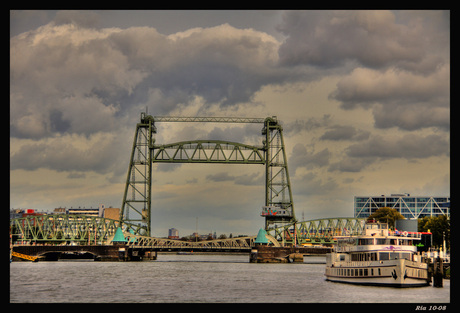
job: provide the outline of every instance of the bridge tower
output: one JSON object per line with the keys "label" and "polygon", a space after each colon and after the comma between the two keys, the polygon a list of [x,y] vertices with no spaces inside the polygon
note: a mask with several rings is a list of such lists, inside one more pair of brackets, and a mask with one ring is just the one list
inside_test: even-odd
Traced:
{"label": "bridge tower", "polygon": [[267,117],[264,122],[264,127],[261,134],[265,136],[264,142],[265,156],[265,205],[261,215],[265,217],[265,229],[268,230],[272,224],[280,224],[292,223],[296,221],[291,187],[288,169],[286,153],[282,131],[282,127],[275,117]]}
{"label": "bridge tower", "polygon": [[123,200],[120,212],[120,221],[127,222],[140,227],[135,231],[141,235],[151,236],[151,193],[152,171],[152,158],[154,141],[154,135],[156,132],[153,117],[142,112],[140,122],[136,125],[136,129],[131,153],[129,166],[127,175]]}
{"label": "bridge tower", "polygon": [[[159,116],[155,117],[141,113],[140,121],[136,127],[123,199],[120,214],[120,220],[139,227],[134,231],[138,234],[151,236],[151,201],[152,163],[158,162],[173,163],[214,163],[237,164],[265,164],[265,205],[262,210],[261,216],[265,217],[265,226],[267,230],[280,224],[292,223],[296,221],[290,181],[289,177],[286,154],[282,132],[282,127],[276,117],[258,118],[212,117],[175,117]],[[195,140],[161,145],[155,144],[154,135],[156,131],[155,122],[202,122],[225,123],[258,123],[263,124],[262,134],[264,138],[262,146],[256,146],[240,143],[216,140]]]}

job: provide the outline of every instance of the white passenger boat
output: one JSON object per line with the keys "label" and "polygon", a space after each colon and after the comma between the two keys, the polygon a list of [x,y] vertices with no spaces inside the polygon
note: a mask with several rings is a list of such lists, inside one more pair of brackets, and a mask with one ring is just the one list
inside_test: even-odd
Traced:
{"label": "white passenger boat", "polygon": [[430,284],[428,273],[428,265],[422,261],[413,242],[421,238],[420,233],[396,232],[391,233],[386,223],[369,222],[365,224],[363,235],[343,237],[337,238],[337,245],[332,253],[327,254],[325,277],[329,281],[355,284],[400,287],[411,287],[426,286]]}

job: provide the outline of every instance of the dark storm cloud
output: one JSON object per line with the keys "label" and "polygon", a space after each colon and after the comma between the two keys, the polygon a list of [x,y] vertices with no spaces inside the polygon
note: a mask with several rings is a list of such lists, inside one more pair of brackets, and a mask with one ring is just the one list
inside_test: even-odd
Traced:
{"label": "dark storm cloud", "polygon": [[[116,171],[117,163],[125,160],[120,160],[118,150],[119,148],[127,145],[120,142],[120,138],[116,138],[112,135],[103,134],[87,138],[75,135],[68,137],[59,137],[48,140],[44,142],[36,142],[23,145],[11,155],[10,166],[12,170],[19,169],[33,170],[39,168],[44,168],[53,169],[59,171],[84,171],[91,170],[101,173],[107,173],[111,171]],[[122,163],[126,164],[126,161]]]}
{"label": "dark storm cloud", "polygon": [[359,172],[369,165],[381,160],[396,159],[414,160],[432,157],[446,156],[450,156],[450,147],[448,137],[443,134],[438,135],[434,134],[425,136],[413,134],[407,134],[399,137],[374,135],[366,141],[351,145],[345,149],[345,155],[340,161],[332,163],[329,167],[328,171],[355,172]]}
{"label": "dark storm cloud", "polygon": [[331,116],[330,114],[326,114],[321,118],[312,117],[305,120],[296,120],[293,122],[288,123],[284,126],[284,130],[286,134],[290,135],[292,134],[296,134],[303,131],[307,131],[307,132],[318,128],[328,126],[331,120]]}
{"label": "dark storm cloud", "polygon": [[329,128],[330,130],[326,131],[320,138],[322,140],[330,140],[334,141],[347,140],[354,140],[358,141],[360,140],[364,140],[368,138],[371,132],[359,130],[352,126],[346,126],[336,125]]}
{"label": "dark storm cloud", "polygon": [[100,21],[100,16],[97,12],[87,11],[83,13],[81,11],[71,10],[65,10],[63,11],[58,11],[55,16],[54,21],[56,25],[69,24],[73,24],[84,27],[95,27],[99,25]]}
{"label": "dark storm cloud", "polygon": [[318,152],[311,148],[307,150],[304,144],[298,143],[293,147],[292,152],[289,158],[290,171],[295,174],[296,169],[300,167],[304,167],[308,169],[325,166],[329,164],[329,160],[331,156],[330,149],[326,148]]}
{"label": "dark storm cloud", "polygon": [[412,130],[429,127],[435,127],[446,130],[450,127],[450,66],[444,64],[435,71],[426,75],[418,75],[405,71],[393,69],[382,71],[360,68],[355,69],[351,74],[343,78],[338,82],[336,90],[330,94],[330,97],[341,102],[341,107],[348,110],[360,107],[367,108],[372,110],[377,128],[383,128],[396,127],[407,130]]}
{"label": "dark storm cloud", "polygon": [[339,171],[340,172],[358,172],[362,171],[365,167],[373,163],[377,160],[375,157],[365,157],[353,158],[347,157],[337,162],[331,163],[331,164],[328,169],[329,172]]}
{"label": "dark storm cloud", "polygon": [[381,10],[373,11],[359,10],[361,11],[292,11],[285,13],[282,24],[277,28],[288,37],[280,49],[281,63],[292,65],[303,64],[324,67],[336,67],[342,65],[347,61],[356,61],[367,67],[378,68],[395,64],[404,67],[420,62],[424,56],[428,44],[427,36],[435,34],[424,34],[425,29],[421,26],[420,20],[413,19],[408,23],[399,22],[393,12]]}
{"label": "dark storm cloud", "polygon": [[[82,156],[81,151],[70,141],[65,147],[69,157],[55,150],[54,142],[63,145],[58,136],[76,136],[87,140],[96,134],[119,134],[137,121],[139,112],[147,107],[157,115],[166,115],[175,110],[199,103],[199,112],[205,112],[210,105],[236,109],[240,106],[249,106],[255,94],[266,86],[278,86],[291,82],[307,83],[316,78],[340,74],[336,89],[330,93],[330,99],[338,102],[341,109],[352,110],[360,108],[372,110],[376,128],[397,128],[409,131],[432,127],[448,131],[450,112],[449,103],[450,77],[448,13],[442,12],[338,11],[303,11],[285,12],[278,28],[287,38],[282,44],[266,33],[249,29],[239,29],[227,24],[206,28],[191,28],[182,32],[165,35],[153,27],[99,28],[101,12],[57,12],[55,21],[10,38],[10,134],[12,138],[36,140],[38,150],[54,157],[50,163],[24,146],[19,149],[22,154],[11,154],[16,158],[27,158],[13,161],[14,168],[28,168],[46,167],[63,170],[67,159],[69,169],[82,170],[84,165],[71,165],[74,156]],[[285,136],[326,127],[320,141],[365,140],[371,135],[351,125],[331,126],[334,115],[329,113],[319,117],[303,117],[285,124]],[[293,147],[292,168],[329,165],[332,149],[307,149],[302,145]],[[204,133],[216,139],[238,138],[253,140],[249,126],[208,130]],[[86,169],[107,170],[101,162],[89,157]],[[357,169],[363,162],[347,161],[341,168]],[[191,128],[184,127],[180,132],[189,139]],[[347,152],[353,154],[357,148],[351,146]]]}
{"label": "dark storm cloud", "polygon": [[408,134],[398,138],[387,138],[377,135],[373,136],[368,142],[351,145],[347,150],[347,155],[351,157],[368,157],[391,158],[404,158],[408,159],[419,158],[427,158],[433,156],[449,155],[449,142],[445,136],[439,135],[435,135],[421,136],[413,134]]}
{"label": "dark storm cloud", "polygon": [[[121,51],[129,60],[132,67],[141,69],[148,75],[139,87],[146,89],[158,89],[166,97],[173,97],[178,93],[180,102],[189,101],[196,96],[200,96],[210,103],[221,103],[225,105],[233,105],[239,102],[247,101],[262,85],[279,80],[277,72],[273,70],[276,60],[277,42],[270,36],[250,30],[239,30],[227,24],[219,26],[205,29],[197,28],[169,36],[160,35],[155,29],[146,27],[140,28],[135,27],[113,34],[109,40],[113,43],[115,49]],[[137,92],[143,92],[137,88]]]}
{"label": "dark storm cloud", "polygon": [[374,107],[373,111],[375,122],[375,127],[380,128],[384,128],[397,127],[401,129],[410,131],[428,127],[434,127],[441,130],[448,131],[450,130],[450,106],[437,106],[436,104],[428,103],[417,103],[415,104],[403,105],[399,106],[395,105],[389,106],[378,105]]}
{"label": "dark storm cloud", "polygon": [[229,175],[228,172],[219,172],[219,173],[207,175],[206,178],[208,181],[217,182],[233,181],[237,185],[249,186],[256,185],[254,186],[259,186],[264,183],[263,182],[262,175],[259,174],[261,173],[249,174],[238,175],[234,176],[235,175]]}
{"label": "dark storm cloud", "polygon": [[[318,175],[311,172],[300,176],[293,180],[293,186],[294,192],[300,194],[298,195],[304,197],[307,196],[330,195],[340,186],[334,179],[321,177]],[[312,207],[308,209],[313,209]]]}
{"label": "dark storm cloud", "polygon": [[450,20],[449,13],[445,11],[367,11],[295,11],[285,13],[279,29],[288,37],[279,50],[281,64],[292,66],[301,65],[326,69],[340,69],[349,66],[355,69],[341,78],[335,91],[331,92],[330,98],[340,102],[340,107],[344,109],[366,108],[372,110],[377,128],[397,127],[401,129],[412,130],[429,127],[435,127],[445,130],[449,128],[450,83],[449,28]]}
{"label": "dark storm cloud", "polygon": [[[73,133],[90,133],[115,129],[114,117],[136,106],[153,105],[156,113],[165,114],[181,105],[186,105],[201,96],[205,103],[215,103],[232,106],[249,100],[263,85],[278,81],[283,76],[274,68],[276,64],[278,43],[273,37],[251,30],[240,30],[227,25],[206,29],[194,29],[170,36],[161,35],[152,27],[134,27],[127,29],[106,29],[98,30],[81,27],[86,21],[76,23],[69,16],[60,23],[51,23],[33,31],[11,38],[11,96],[13,108],[11,122],[12,135],[25,138],[38,138],[62,131]],[[88,120],[88,111],[93,112]],[[69,19],[73,22],[64,24]]]}

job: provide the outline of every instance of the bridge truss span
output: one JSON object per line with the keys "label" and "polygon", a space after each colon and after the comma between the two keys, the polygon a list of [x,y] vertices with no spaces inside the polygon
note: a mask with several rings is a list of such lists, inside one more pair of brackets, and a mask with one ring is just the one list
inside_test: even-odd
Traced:
{"label": "bridge truss span", "polygon": [[[159,251],[232,251],[249,252],[254,245],[255,236],[239,237],[201,241],[185,241],[139,235],[140,225],[136,224],[130,224],[124,221],[92,216],[57,214],[53,214],[10,219],[10,231],[12,244],[19,245],[33,245],[37,244],[52,245],[111,245],[117,228],[122,226],[125,239],[129,248],[149,248]],[[337,236],[357,235],[363,232],[365,218],[328,218],[297,222],[267,229],[267,239],[275,246],[307,244],[333,244]]]}
{"label": "bridge truss span", "polygon": [[348,236],[362,234],[364,227],[365,218],[356,218],[347,217],[343,218],[328,218],[303,221],[268,229],[267,233],[275,237],[277,241],[286,243],[307,244],[331,244],[336,242],[336,237],[341,236]]}
{"label": "bridge truss span", "polygon": [[[117,228],[121,225],[120,221],[101,217],[80,215],[56,214],[41,215],[10,219],[10,233],[14,242],[22,242],[23,244],[40,243],[58,243],[71,242],[76,243],[105,244],[111,241]],[[136,229],[137,225],[131,225],[131,229]]]}
{"label": "bridge truss span", "polygon": [[209,163],[242,164],[265,164],[264,153],[264,146],[254,146],[233,142],[217,140],[193,140],[161,145],[154,145],[154,153],[153,162],[180,163]]}
{"label": "bridge truss span", "polygon": [[183,241],[179,240],[136,235],[129,232],[123,232],[128,245],[131,248],[149,248],[162,251],[191,251],[195,249],[197,251],[234,251],[249,252],[254,243],[256,236],[251,236],[212,240],[200,241]]}

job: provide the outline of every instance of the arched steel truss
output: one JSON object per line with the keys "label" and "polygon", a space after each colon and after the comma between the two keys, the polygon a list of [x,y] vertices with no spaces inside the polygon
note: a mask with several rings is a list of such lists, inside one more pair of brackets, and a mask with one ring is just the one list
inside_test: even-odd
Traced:
{"label": "arched steel truss", "polygon": [[193,242],[162,238],[159,238],[137,235],[139,225],[135,224],[122,223],[118,220],[92,216],[61,214],[63,215],[52,214],[48,215],[30,216],[10,220],[10,228],[11,240],[13,244],[77,244],[104,245],[111,244],[117,228],[122,226],[125,238],[129,247],[136,248],[141,247],[145,247],[162,250],[174,249],[177,250],[236,250],[240,251],[249,250],[253,244],[256,236],[240,237]]}
{"label": "arched steel truss", "polygon": [[184,241],[172,239],[150,237],[133,234],[125,231],[124,235],[127,241],[128,246],[134,248],[146,247],[166,251],[170,249],[173,250],[209,250],[239,250],[237,251],[245,250],[249,251],[254,244],[255,236],[249,236],[232,238],[198,241]]}
{"label": "arched steel truss", "polygon": [[324,218],[299,222],[275,228],[268,229],[267,233],[273,236],[277,241],[287,243],[305,244],[328,243],[334,243],[337,236],[346,236],[362,234],[364,227],[365,218]]}
{"label": "arched steel truss", "polygon": [[233,142],[217,140],[193,140],[161,145],[154,145],[154,155],[153,162],[182,163],[216,163],[239,164],[265,164],[264,151],[264,146],[254,146]]}
{"label": "arched steel truss", "polygon": [[[134,247],[148,247],[160,249],[170,249],[223,250],[246,250],[253,246],[256,236],[239,237],[193,242],[137,235],[140,225],[134,224],[122,223],[118,220],[92,216],[57,214],[30,216],[10,220],[10,231],[13,243],[31,244],[36,243],[59,244],[67,243],[84,244],[110,244],[115,234],[117,227],[123,227],[123,232],[129,246]],[[275,246],[286,244],[335,243],[335,236],[345,236],[363,233],[364,218],[326,218],[293,223],[269,229],[267,238]]]}
{"label": "arched steel truss", "polygon": [[[121,224],[119,220],[112,219],[93,216],[61,214],[43,215],[29,216],[21,218],[10,219],[10,232],[13,242],[30,243],[57,243],[72,242],[78,244],[90,243],[91,244],[106,244],[111,242],[116,230]],[[125,228],[135,231],[140,225],[124,223]]]}

